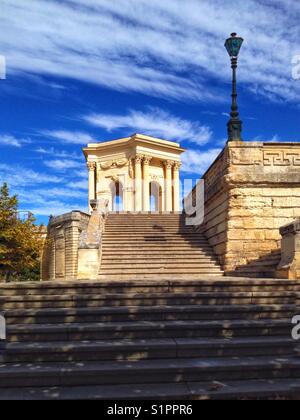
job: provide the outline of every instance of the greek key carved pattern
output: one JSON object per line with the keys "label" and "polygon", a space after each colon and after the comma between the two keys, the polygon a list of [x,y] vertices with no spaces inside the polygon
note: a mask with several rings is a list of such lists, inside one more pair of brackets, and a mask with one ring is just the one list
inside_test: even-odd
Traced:
{"label": "greek key carved pattern", "polygon": [[300,166],[300,152],[280,151],[264,151],[264,156],[263,158],[264,166]]}

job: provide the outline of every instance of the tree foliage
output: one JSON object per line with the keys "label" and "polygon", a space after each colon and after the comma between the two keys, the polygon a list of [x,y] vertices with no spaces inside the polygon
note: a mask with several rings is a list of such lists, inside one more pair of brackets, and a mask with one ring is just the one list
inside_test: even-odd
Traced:
{"label": "tree foliage", "polygon": [[7,184],[4,184],[0,189],[0,277],[6,281],[17,280],[35,280],[39,278],[40,253],[42,246],[42,241],[40,232],[38,227],[34,224],[35,220],[31,214],[26,220],[21,220],[18,216],[18,201],[17,196],[10,196]]}

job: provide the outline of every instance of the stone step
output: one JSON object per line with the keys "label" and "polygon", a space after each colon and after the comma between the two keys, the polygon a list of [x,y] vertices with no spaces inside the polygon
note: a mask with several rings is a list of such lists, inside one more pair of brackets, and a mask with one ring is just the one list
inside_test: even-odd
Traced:
{"label": "stone step", "polygon": [[179,220],[187,218],[185,217],[187,216],[183,213],[173,213],[169,212],[157,213],[150,212],[152,213],[147,213],[143,212],[139,213],[131,213],[133,212],[125,214],[119,213],[114,213],[116,214],[110,213],[108,215],[108,220],[145,220],[164,219],[168,220],[175,219]]}
{"label": "stone step", "polygon": [[287,379],[263,379],[259,380],[229,381],[222,381],[222,383],[216,383],[212,380],[205,382],[170,383],[148,384],[115,385],[93,386],[62,387],[18,388],[4,388],[0,389],[0,400],[4,401],[37,400],[67,400],[71,401],[86,400],[102,401],[119,400],[155,400],[157,401],[188,400],[270,400],[291,399],[298,400],[300,389],[300,380],[296,379],[291,380]]}
{"label": "stone step", "polygon": [[168,253],[172,255],[179,253],[183,251],[187,252],[191,255],[195,252],[208,253],[212,254],[212,250],[210,246],[192,246],[191,244],[179,245],[175,245],[165,244],[161,243],[157,244],[150,243],[146,244],[127,244],[122,246],[116,243],[111,244],[105,244],[103,247],[103,252],[110,253],[114,252],[116,256],[117,255],[122,252],[128,252],[132,253],[132,252],[136,253],[137,252],[141,253],[148,252],[163,252]]}
{"label": "stone step", "polygon": [[149,306],[141,307],[137,306],[123,307],[76,308],[70,309],[43,309],[9,310],[5,312],[5,316],[7,325],[35,324],[76,323],[109,322],[150,321],[195,320],[207,321],[218,320],[243,320],[280,319],[291,319],[297,312],[297,305],[247,305],[217,306],[179,305],[177,306],[157,306],[153,307]]}
{"label": "stone step", "polygon": [[148,264],[152,263],[157,264],[164,263],[171,264],[178,263],[176,264],[189,263],[187,264],[196,263],[216,263],[216,261],[213,257],[209,256],[201,256],[197,257],[189,255],[185,258],[172,255],[164,255],[158,254],[154,256],[150,254],[146,256],[144,255],[138,255],[133,254],[129,256],[122,256],[118,254],[118,258],[116,260],[116,256],[109,255],[105,254],[106,255],[102,255],[102,263],[109,263],[113,262],[117,264],[129,263],[138,264],[146,262]]}
{"label": "stone step", "polygon": [[125,243],[138,242],[140,243],[157,242],[180,243],[194,243],[206,245],[208,244],[207,240],[202,238],[197,237],[185,236],[185,237],[178,235],[169,235],[171,236],[163,235],[152,235],[154,236],[146,235],[131,235],[133,236],[125,235],[124,236],[118,235],[112,236],[104,235],[103,239],[103,243],[108,243],[112,242]]}
{"label": "stone step", "polygon": [[102,401],[119,400],[155,400],[157,401],[188,400],[270,400],[291,399],[298,400],[300,389],[300,380],[296,379],[291,380],[287,379],[262,379],[260,380],[228,381],[222,381],[222,383],[215,383],[215,381],[178,383],[141,384],[121,385],[87,386],[68,387],[12,388],[4,388],[0,389],[0,400],[4,401],[37,400],[67,400],[71,401],[86,400]]}
{"label": "stone step", "polygon": [[144,233],[171,234],[180,234],[195,235],[204,236],[203,234],[195,231],[194,228],[189,227],[173,226],[146,225],[140,226],[127,226],[113,227],[107,224],[105,228],[105,233],[115,235],[113,234],[133,233],[137,233],[141,234]]}
{"label": "stone step", "polygon": [[123,259],[112,259],[102,258],[102,262],[101,267],[103,269],[106,267],[112,267],[118,268],[122,267],[129,268],[150,268],[171,267],[187,267],[191,268],[196,267],[204,267],[208,268],[212,267],[216,267],[220,270],[219,264],[212,259],[191,260],[173,259],[175,260],[155,259],[149,257],[144,259],[137,259],[132,256],[131,258]]}
{"label": "stone step", "polygon": [[190,226],[180,222],[163,222],[165,221],[160,222],[156,221],[152,222],[142,221],[138,223],[112,223],[106,222],[105,227],[105,233],[107,230],[118,231],[122,231],[122,229],[126,229],[129,231],[133,229],[141,230],[144,229],[152,231],[153,230],[157,232],[164,232],[182,231],[192,233],[204,234],[204,230],[196,230],[194,226]]}
{"label": "stone step", "polygon": [[165,227],[175,227],[173,226],[192,229],[195,226],[191,226],[186,223],[186,220],[172,219],[150,219],[144,220],[140,219],[134,220],[112,220],[108,219],[105,225],[109,227],[136,226],[140,227],[145,226],[160,226],[164,228]]}
{"label": "stone step", "polygon": [[150,271],[162,269],[171,270],[171,271],[175,270],[179,273],[184,269],[194,269],[198,270],[207,269],[216,269],[220,270],[219,266],[216,262],[208,261],[176,261],[178,262],[170,261],[156,261],[151,260],[137,261],[134,258],[126,262],[120,260],[110,261],[102,261],[101,268],[101,272],[105,272],[108,270],[122,270],[122,273],[125,269],[129,274],[133,272],[135,273],[140,271],[144,272],[145,270]]}
{"label": "stone step", "polygon": [[294,352],[294,342],[289,337],[248,337],[244,338],[222,339],[157,339],[109,341],[59,342],[25,343],[9,343],[0,350],[0,363],[36,363],[59,362],[124,361],[131,361],[161,359],[192,358],[212,358],[233,357],[292,356]]}
{"label": "stone step", "polygon": [[[111,221],[109,218],[106,222],[105,226],[109,228],[128,227],[136,227],[140,228],[145,227],[153,227],[165,229],[166,228],[180,228],[188,230],[197,230],[193,225],[188,225],[185,220],[161,220],[163,221],[157,220],[148,220],[116,221]],[[203,232],[203,230],[199,229],[200,232]]]}
{"label": "stone step", "polygon": [[109,340],[163,338],[220,338],[255,337],[285,336],[290,339],[291,333],[291,319],[283,319],[281,320],[239,321],[168,321],[160,322],[142,321],[115,323],[110,322],[100,323],[89,323],[83,324],[79,323],[63,324],[49,324],[13,325],[7,327],[7,342],[25,342],[74,341]]}
{"label": "stone step", "polygon": [[14,296],[0,297],[0,306],[1,310],[15,309],[62,308],[97,307],[106,306],[126,306],[187,305],[281,305],[294,305],[299,301],[298,294],[291,292],[217,292],[204,292],[182,293],[177,293],[138,294],[134,293],[114,293],[62,295],[52,295]]}
{"label": "stone step", "polygon": [[177,281],[173,280],[169,281],[160,279],[145,281],[140,280],[134,281],[122,281],[110,283],[105,283],[97,281],[84,281],[52,282],[4,283],[0,284],[0,297],[9,296],[51,295],[82,295],[106,293],[124,293],[128,294],[137,293],[165,293],[170,292],[174,293],[178,292],[182,293],[207,292],[268,292],[295,292],[298,290],[300,296],[300,281],[273,279],[256,279],[223,277],[218,279],[213,279],[208,276],[204,279],[199,277],[195,280],[190,280],[185,278]]}
{"label": "stone step", "polygon": [[121,275],[123,274],[128,276],[132,275],[137,276],[145,274],[146,275],[150,275],[150,274],[154,276],[162,274],[172,274],[176,276],[177,274],[187,275],[191,273],[199,275],[210,275],[218,273],[223,273],[219,267],[203,266],[204,267],[199,266],[191,267],[193,268],[182,266],[180,267],[168,266],[160,268],[161,267],[147,267],[145,264],[142,268],[127,267],[121,266],[120,268],[116,267],[109,267],[101,268],[100,275],[110,274],[116,275],[120,274]]}
{"label": "stone step", "polygon": [[185,237],[179,237],[179,235],[173,235],[172,237],[168,238],[164,236],[160,237],[156,236],[144,236],[138,237],[136,234],[131,237],[127,236],[121,237],[122,236],[108,237],[105,235],[103,239],[103,244],[115,243],[122,244],[132,244],[130,243],[138,244],[142,244],[150,242],[150,243],[155,242],[159,242],[157,243],[164,242],[169,245],[178,244],[184,244],[188,243],[200,245],[208,245],[207,241],[203,239],[195,237],[196,238],[189,237],[183,238]]}
{"label": "stone step", "polygon": [[178,235],[195,237],[199,237],[205,239],[206,239],[204,235],[196,232],[190,229],[188,230],[179,230],[175,228],[168,230],[153,227],[148,229],[145,228],[135,229],[131,227],[126,230],[123,226],[121,230],[112,230],[108,227],[106,227],[105,232],[105,236],[135,236],[135,235],[139,236],[150,235],[148,236],[156,235],[160,236],[161,235],[168,236],[172,237]]}
{"label": "stone step", "polygon": [[218,279],[224,276],[224,272],[222,271],[217,273],[205,272],[195,274],[191,273],[185,274],[164,273],[132,274],[120,274],[116,275],[98,274],[98,280],[102,282],[113,282],[123,280],[121,281],[136,280],[151,280],[154,276],[159,277],[163,280],[180,280],[188,278],[189,280],[193,280],[199,278],[199,275],[209,276],[213,279]]}
{"label": "stone step", "polygon": [[0,366],[0,388],[33,387],[40,387],[105,385],[169,383],[212,381],[218,381],[262,379],[289,379],[300,374],[300,361],[291,357],[277,359],[272,357],[252,358],[243,357],[238,359],[234,358],[190,360],[184,359],[169,359],[125,362],[87,362],[83,364],[79,363],[57,363],[32,365],[29,372],[27,364],[10,365],[8,364]]}
{"label": "stone step", "polygon": [[[212,258],[210,257],[216,258],[212,250],[203,250],[195,248],[192,254],[190,249],[184,249],[177,251],[175,255],[167,252],[166,251],[163,255],[164,258],[179,258],[181,257],[185,259],[187,258],[191,259],[196,258]],[[135,250],[134,255],[132,250],[126,248],[118,250],[118,257],[129,255],[133,255],[138,258],[142,258],[146,257],[153,256],[157,258],[162,255],[161,251],[154,249],[148,250],[150,249],[145,249],[139,252]],[[115,259],[117,255],[112,255],[111,252],[107,251],[107,248],[103,248],[102,255],[105,255],[110,258]]]}

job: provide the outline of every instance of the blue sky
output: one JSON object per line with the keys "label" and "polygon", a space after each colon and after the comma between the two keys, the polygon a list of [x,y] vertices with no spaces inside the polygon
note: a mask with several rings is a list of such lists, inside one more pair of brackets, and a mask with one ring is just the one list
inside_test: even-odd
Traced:
{"label": "blue sky", "polygon": [[234,30],[245,38],[239,61],[239,101],[241,117],[244,122],[244,140],[279,141],[300,141],[299,121],[300,70],[293,79],[293,60],[300,63],[300,3],[293,0],[238,0],[234,2],[221,0],[83,0],[1,0],[1,23],[0,54],[6,58],[6,79],[0,81],[0,182],[7,181],[13,193],[18,193],[22,210],[33,211],[40,221],[47,223],[49,214],[60,214],[73,209],[87,209],[87,174],[81,149],[86,143],[123,137],[138,132],[178,141],[189,150],[183,157],[182,177],[198,178],[220,151],[226,140],[226,125],[230,108],[231,75],[228,56],[224,47],[224,39]]}

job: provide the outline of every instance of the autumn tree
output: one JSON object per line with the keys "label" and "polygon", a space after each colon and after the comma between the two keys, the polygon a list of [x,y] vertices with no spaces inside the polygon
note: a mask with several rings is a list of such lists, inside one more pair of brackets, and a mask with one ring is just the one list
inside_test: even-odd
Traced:
{"label": "autumn tree", "polygon": [[0,276],[4,281],[19,280],[35,280],[39,278],[39,266],[40,252],[42,245],[41,235],[39,233],[39,227],[35,226],[35,218],[31,215],[25,220],[21,220],[18,216],[18,200],[17,196],[10,196],[6,182],[0,189]]}

